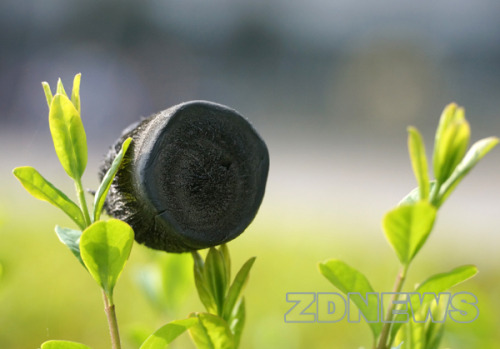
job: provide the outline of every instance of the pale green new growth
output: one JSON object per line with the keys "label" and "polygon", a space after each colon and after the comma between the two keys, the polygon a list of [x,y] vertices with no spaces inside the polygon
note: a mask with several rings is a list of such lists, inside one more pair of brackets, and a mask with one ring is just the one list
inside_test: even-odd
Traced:
{"label": "pale green new growth", "polygon": [[[105,307],[109,325],[113,349],[121,349],[113,298],[114,288],[128,258],[133,244],[134,233],[131,227],[124,222],[114,219],[107,221],[100,220],[107,194],[131,143],[131,138],[126,139],[98,188],[94,198],[93,210],[89,213],[81,179],[87,164],[87,140],[81,117],[80,85],[81,73],[74,77],[70,100],[60,78],[57,83],[56,94],[52,95],[49,83],[41,82],[49,109],[49,124],[55,150],[61,164],[68,175],[74,180],[80,207],[44,178],[32,167],[22,167],[14,169],[14,174],[20,181],[27,191],[37,198],[49,202],[62,210],[75,221],[80,230],[56,226],[56,234],[62,242],[88,271],[103,290]],[[198,313],[187,319],[172,322],[162,327],[145,340],[140,349],[157,349],[164,348],[188,328],[198,348],[236,349],[239,344],[245,318],[245,303],[242,293],[255,259],[251,258],[242,266],[231,285],[231,262],[227,246],[223,245],[218,248],[210,248],[205,263],[197,252],[193,252],[195,283],[200,299],[209,313]],[[50,341],[42,344],[42,349],[83,349],[88,347],[78,343],[62,341]]]}
{"label": "pale green new growth", "polygon": [[435,176],[438,182],[442,182],[447,179],[466,152],[470,136],[470,128],[468,123],[465,118],[465,110],[453,103],[446,107],[442,114],[439,126],[436,133],[433,160]]}
{"label": "pale green new growth", "polygon": [[430,186],[428,173],[428,169],[427,158],[425,152],[425,148],[422,137],[420,133],[417,129],[413,127],[409,127],[408,130],[409,134],[408,141],[408,145],[410,157],[419,188],[420,196],[421,200],[427,200],[429,196]]}
{"label": "pale green new growth", "polygon": [[198,323],[198,318],[190,318],[186,319],[173,321],[163,326],[157,330],[145,340],[145,342],[141,345],[140,349],[163,349],[168,348],[168,344],[172,342],[179,336],[187,330]]}
{"label": "pale green new growth", "polygon": [[218,316],[208,313],[197,313],[190,316],[198,318],[199,322],[193,326],[189,328],[189,332],[198,349],[209,349],[213,348],[222,349],[235,349],[235,344],[233,335],[226,321]]}
{"label": "pale green new growth", "polygon": [[408,266],[414,258],[427,239],[432,229],[436,215],[436,209],[431,205],[424,201],[420,201],[413,204],[399,206],[386,214],[383,220],[383,226],[386,237],[395,251],[399,259],[402,264]]}
{"label": "pale green new growth", "polygon": [[46,97],[48,107],[49,109],[53,98],[52,92],[51,92],[49,84],[46,82],[42,82],[42,86]]}
{"label": "pale green new growth", "polygon": [[436,205],[440,206],[460,182],[481,159],[499,143],[499,139],[495,137],[489,137],[476,142],[469,150],[463,159],[456,167],[454,171],[441,187],[438,196],[439,199]]}
{"label": "pale green new growth", "polygon": [[194,342],[198,348],[220,348],[216,344],[229,348],[236,349],[239,345],[245,319],[245,304],[243,296],[243,290],[248,280],[250,271],[255,261],[255,256],[246,261],[237,273],[231,285],[230,282],[230,256],[227,246],[222,245],[218,248],[210,248],[204,263],[198,252],[193,252],[195,282],[199,296],[208,313],[201,313],[196,315],[201,322],[189,330]]}
{"label": "pale green new growth", "polygon": [[[63,168],[74,181],[80,207],[31,167],[18,167],[12,172],[30,194],[37,198],[48,202],[61,209],[79,226],[80,230],[55,226],[56,233],[62,243],[66,245],[83,266],[88,270],[104,291],[105,295],[105,310],[108,316],[113,349],[121,348],[112,296],[114,287],[128,257],[132,246],[134,234],[132,230],[126,223],[116,220],[98,221],[111,182],[120,166],[131,139],[126,140],[112,167],[99,187],[92,216],[90,216],[81,179],[87,164],[87,140],[80,114],[81,110],[80,99],[80,87],[81,73],[74,77],[71,99],[70,101],[60,78],[57,83],[56,94],[53,96],[48,83],[41,82],[49,109],[49,125],[56,153]],[[42,349],[80,349],[89,348],[82,344],[64,341],[49,341],[42,344]]]}
{"label": "pale green new growth", "polygon": [[213,296],[217,306],[217,314],[221,316],[222,312],[223,304],[228,285],[229,280],[226,279],[227,274],[223,255],[217,248],[210,248],[206,258],[206,261],[204,269],[204,274],[209,290]]}
{"label": "pale green new growth", "polygon": [[75,342],[58,340],[51,340],[46,342],[45,342],[41,345],[41,349],[91,349],[91,348],[83,344]]}
{"label": "pale green new growth", "polygon": [[[470,128],[465,116],[465,110],[453,103],[444,108],[436,133],[433,155],[434,179],[429,179],[427,158],[422,136],[416,128],[408,127],[408,146],[410,159],[418,186],[402,199],[399,205],[384,216],[383,227],[387,240],[393,248],[402,266],[393,289],[396,293],[402,290],[409,267],[431,233],[438,210],[458,184],[483,157],[499,143],[499,139],[495,137],[485,138],[475,143],[467,153],[470,136]],[[438,349],[444,332],[444,324],[431,322],[415,322],[411,320],[403,325],[405,314],[393,315],[394,305],[390,305],[382,328],[375,327],[373,323],[368,323],[374,335],[374,348],[379,349],[397,348],[391,346],[396,342],[413,349]],[[463,266],[444,273],[437,274],[429,278],[416,288],[410,299],[411,306],[409,310],[410,318],[416,317],[426,319],[428,315],[438,318],[444,314],[441,306],[437,306],[433,298],[419,298],[424,294],[439,294],[474,276],[477,272],[476,266]],[[372,292],[371,286],[364,275],[338,260],[331,260],[320,265],[320,271],[333,285],[343,292]],[[365,304],[354,303],[362,310]]]}
{"label": "pale green new growth", "polygon": [[79,114],[81,114],[80,97],[80,88],[81,74],[77,74],[74,78],[72,91],[71,100],[72,102]]}
{"label": "pale green new growth", "polygon": [[63,81],[59,78],[57,82],[56,93],[59,94],[63,95],[67,97],[67,95],[63,86],[62,82]]}
{"label": "pale green new growth", "polygon": [[79,180],[82,176],[85,170],[87,163],[87,146],[86,137],[82,122],[79,113],[67,96],[58,93],[54,97],[50,106],[49,117],[49,123],[55,150],[61,164],[68,175],[75,180]]}
{"label": "pale green new growth", "polygon": [[129,146],[132,140],[131,138],[127,138],[124,142],[120,151],[117,155],[112,164],[110,168],[105,175],[95,195],[94,202],[94,208],[92,218],[92,222],[99,220],[105,201],[113,180],[117,172],[118,171]]}
{"label": "pale green new growth", "polygon": [[99,221],[93,224],[84,230],[80,238],[80,251],[81,257],[85,265],[92,276],[105,292],[109,299],[112,306],[113,302],[113,291],[116,283],[121,273],[130,254],[134,239],[134,234],[132,228],[124,222],[116,219],[112,219],[107,221]]}
{"label": "pale green new growth", "polygon": [[205,277],[204,270],[204,263],[201,257],[198,252],[195,251],[192,253],[194,262],[194,273],[195,283],[199,297],[208,312],[213,313],[217,313],[217,305],[213,296],[209,289],[208,283]]}
{"label": "pale green new growth", "polygon": [[13,173],[23,186],[31,195],[40,200],[46,201],[64,211],[82,230],[85,226],[85,220],[82,211],[74,202],[47,180],[36,170],[32,167],[27,166],[23,167],[14,168]]}
{"label": "pale green new growth", "polygon": [[256,257],[252,257],[241,267],[229,289],[225,298],[223,305],[222,317],[229,321],[232,313],[237,303],[241,298],[242,292],[247,281],[249,276],[250,271],[255,261]]}
{"label": "pale green new growth", "polygon": [[[336,259],[331,259],[319,264],[319,268],[322,275],[327,279],[342,292],[346,295],[349,293],[359,293],[362,297],[366,297],[367,294],[375,292],[365,275],[348,265],[344,262]],[[356,297],[352,299],[353,301],[370,321],[368,324],[372,331],[375,338],[380,335],[382,328],[382,324],[379,318],[377,310],[373,308],[364,309],[367,307],[360,298]]]}
{"label": "pale green new growth", "polygon": [[[470,265],[458,267],[448,272],[436,274],[428,278],[419,285],[418,287],[414,290],[422,295],[425,293],[431,293],[436,295],[444,292],[475,276],[478,272],[477,267]],[[421,307],[430,305],[430,302],[421,302],[418,295],[411,295],[410,300],[411,306],[409,310],[410,317],[413,316],[413,312],[417,312]],[[401,323],[394,323],[391,329],[391,338],[394,339],[398,333],[399,328],[405,324]],[[405,330],[404,329],[399,337],[404,337]],[[399,318],[396,315],[396,320]]]}
{"label": "pale green new growth", "polygon": [[79,245],[81,234],[82,236],[82,231],[61,227],[56,224],[55,231],[61,242],[69,248],[69,249],[84,267],[86,267],[81,258]]}

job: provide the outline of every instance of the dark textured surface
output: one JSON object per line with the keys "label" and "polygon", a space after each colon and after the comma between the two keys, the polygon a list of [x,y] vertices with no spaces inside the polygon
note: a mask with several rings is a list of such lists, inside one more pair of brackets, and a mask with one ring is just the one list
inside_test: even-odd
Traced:
{"label": "dark textured surface", "polygon": [[110,215],[128,222],[134,229],[137,241],[153,248],[173,252],[181,252],[214,246],[234,239],[250,224],[258,210],[264,194],[269,164],[269,157],[266,145],[248,122],[234,110],[209,102],[198,101],[181,104],[154,115],[127,129],[108,154],[100,170],[101,178],[109,167],[123,141],[130,136],[134,140],[111,187],[107,202],[106,209]]}

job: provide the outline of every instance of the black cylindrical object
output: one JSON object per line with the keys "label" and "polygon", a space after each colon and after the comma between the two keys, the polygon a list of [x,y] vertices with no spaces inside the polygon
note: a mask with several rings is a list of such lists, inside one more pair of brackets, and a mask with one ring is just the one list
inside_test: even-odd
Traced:
{"label": "black cylindrical object", "polygon": [[105,207],[109,214],[130,224],[134,230],[136,241],[152,248],[172,252],[185,252],[215,246],[229,241],[241,234],[254,218],[263,199],[269,166],[269,155],[265,143],[248,121],[235,111],[222,105],[204,101],[190,101],[167,109],[127,128],[108,154],[100,170],[100,178],[104,176],[125,139],[132,136],[133,141],[111,186]]}

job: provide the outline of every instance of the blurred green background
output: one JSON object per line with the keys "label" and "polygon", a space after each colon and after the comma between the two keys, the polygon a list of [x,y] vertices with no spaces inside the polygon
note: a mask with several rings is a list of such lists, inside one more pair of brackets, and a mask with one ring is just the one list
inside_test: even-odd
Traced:
{"label": "blurred green background", "polygon": [[[465,106],[473,140],[500,133],[499,105],[500,87],[500,2],[491,1],[395,1],[361,2],[313,0],[309,1],[107,1],[95,2],[51,0],[5,1],[0,2],[0,339],[1,349],[36,348],[47,339],[65,339],[83,342],[95,348],[110,347],[100,290],[57,238],[53,230],[55,224],[74,226],[52,206],[32,199],[10,173],[15,166],[31,165],[69,194],[74,190],[54,155],[47,120],[47,109],[40,81],[47,81],[54,86],[59,76],[68,87],[75,73],[82,72],[82,118],[87,131],[90,158],[83,185],[96,189],[98,164],[123,128],[141,117],[190,99],[204,99],[226,104],[242,112],[255,126],[269,145],[271,165],[266,196],[256,219],[242,236],[229,244],[235,268],[252,256],[258,256],[247,289],[247,323],[240,348],[368,348],[371,340],[367,324],[286,324],[283,316],[292,305],[285,300],[286,292],[332,292],[336,291],[318,272],[317,263],[330,257],[340,258],[364,272],[378,292],[390,291],[398,269],[397,259],[385,240],[380,225],[382,216],[416,185],[407,156],[406,127],[411,124],[422,130],[429,152],[439,114],[451,100]],[[475,293],[479,299],[480,316],[471,324],[447,323],[447,333],[442,348],[500,348],[500,301],[500,214],[500,151],[494,150],[466,179],[441,210],[433,233],[411,268],[408,287],[432,274],[465,264],[476,264],[481,273],[456,289]],[[195,294],[187,255],[170,274],[166,297],[156,297],[143,291],[144,282],[159,288],[158,266],[169,262],[167,255],[136,245],[116,290],[117,313],[126,348],[136,348],[138,338],[169,321],[203,309]],[[194,348],[186,334],[173,348]]]}

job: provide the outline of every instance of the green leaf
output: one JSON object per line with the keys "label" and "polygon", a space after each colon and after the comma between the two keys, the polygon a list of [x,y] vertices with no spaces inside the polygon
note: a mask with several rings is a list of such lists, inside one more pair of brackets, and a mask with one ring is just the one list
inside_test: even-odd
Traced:
{"label": "green leaf", "polygon": [[49,84],[46,82],[42,82],[42,85],[45,95],[49,109],[53,98],[52,92],[51,92]]}
{"label": "green leaf", "polygon": [[249,277],[249,273],[255,261],[256,257],[252,257],[243,265],[237,274],[233,282],[230,287],[226,297],[224,301],[222,317],[228,322],[236,304],[241,297],[243,289]]}
{"label": "green leaf", "polygon": [[228,281],[226,278],[227,274],[223,256],[221,252],[215,248],[211,247],[209,251],[206,258],[204,269],[204,275],[208,288],[214,299],[217,306],[217,314],[222,314],[224,300],[227,289]]}
{"label": "green leaf", "polygon": [[75,75],[73,83],[72,93],[71,100],[76,109],[81,116],[80,94],[80,89],[81,73]]}
{"label": "green leaf", "polygon": [[225,320],[215,315],[207,313],[199,313],[190,315],[199,319],[199,323],[189,328],[190,334],[198,349],[235,349],[235,345],[233,336]]}
{"label": "green leaf", "polygon": [[436,131],[435,139],[435,143],[434,152],[439,151],[435,148],[440,146],[443,135],[446,130],[455,117],[455,114],[458,107],[456,103],[449,103],[444,109],[440,117],[438,127]]}
{"label": "green leaf", "polygon": [[[322,275],[328,279],[333,285],[346,295],[349,293],[360,293],[363,297],[369,293],[373,293],[374,291],[367,278],[362,273],[348,265],[344,262],[336,259],[331,259],[319,264],[319,268]],[[354,297],[352,300],[356,305],[370,321],[377,321],[368,323],[373,333],[375,339],[380,335],[382,328],[382,324],[379,320],[378,308],[377,310],[372,307],[367,307],[365,303],[359,297]]]}
{"label": "green leaf", "polygon": [[78,206],[63,193],[41,175],[37,170],[32,167],[27,166],[25,167],[18,167],[13,170],[14,176],[20,181],[23,186],[31,195],[40,200],[45,201],[59,208],[64,212],[82,229],[85,227],[85,223],[82,211]]}
{"label": "green leaf", "polygon": [[209,290],[209,286],[205,277],[204,267],[204,263],[201,257],[197,251],[192,252],[194,264],[193,268],[194,274],[195,283],[200,300],[204,305],[207,311],[211,313],[217,313],[217,305],[214,298]]}
{"label": "green leaf", "polygon": [[229,250],[226,244],[223,244],[219,246],[219,250],[222,255],[224,259],[224,263],[226,268],[226,278],[228,281],[231,280],[231,262]]}
{"label": "green leaf", "polygon": [[[448,272],[440,273],[432,276],[425,280],[415,291],[421,294],[428,293],[438,294],[444,292],[457,285],[475,276],[478,272],[477,266],[469,265],[458,267]],[[412,295],[411,297],[412,307],[413,311],[417,311],[421,306],[417,295]]]}
{"label": "green leaf", "polygon": [[198,323],[198,318],[190,318],[186,319],[173,321],[163,326],[157,330],[145,340],[145,342],[141,345],[140,349],[163,349],[168,348],[168,344],[172,342],[179,336],[191,327]]}
{"label": "green leaf", "polygon": [[41,346],[41,349],[91,349],[91,348],[83,344],[75,342],[70,341],[56,340],[45,341]]}
{"label": "green leaf", "polygon": [[[426,349],[439,349],[439,346],[444,335],[444,330],[445,328],[444,323],[431,322],[428,323],[425,335],[426,335],[426,341],[427,345]],[[440,307],[434,306],[433,313],[445,311]],[[443,315],[436,314],[434,318],[441,318]]]}
{"label": "green leaf", "polygon": [[426,349],[425,334],[425,323],[416,323],[410,320],[406,325],[408,335],[406,341],[410,349]]}
{"label": "green leaf", "polygon": [[94,200],[93,222],[99,220],[105,201],[113,180],[116,174],[119,169],[124,157],[127,150],[133,138],[127,138],[124,142],[120,151],[115,158],[111,166],[105,175],[96,193]]}
{"label": "green leaf", "polygon": [[454,171],[444,184],[440,187],[438,206],[442,204],[460,182],[481,159],[499,143],[499,139],[495,137],[489,137],[476,142],[469,150],[461,162],[456,167]]}
{"label": "green leaf", "polygon": [[[397,315],[394,319],[394,321],[400,321],[392,324],[390,336],[389,345],[392,345],[393,342],[405,342],[409,348],[426,349],[425,345],[426,341],[426,336],[425,332],[426,324],[424,323],[415,323],[412,319],[411,310],[408,306],[409,317],[408,318],[404,315]],[[406,321],[408,322],[401,322]]]}
{"label": "green leaf", "polygon": [[79,244],[81,235],[82,235],[82,231],[65,228],[56,225],[55,230],[56,233],[61,242],[69,248],[69,249],[85,268],[85,265],[82,260],[80,254],[80,248]]}
{"label": "green leaf", "polygon": [[436,215],[436,208],[423,200],[414,204],[399,206],[386,214],[383,220],[383,227],[387,238],[391,245],[394,249],[399,259],[403,265],[409,265],[413,259],[425,242],[432,229]]}
{"label": "green leaf", "polygon": [[66,95],[60,94],[56,94],[52,101],[49,112],[49,124],[54,144],[55,150],[61,164],[68,175],[72,178],[76,180],[80,179],[86,167],[87,161],[87,144],[85,131],[81,120],[80,115]]}
{"label": "green leaf", "polygon": [[419,188],[420,198],[423,200],[427,200],[429,196],[430,185],[429,183],[428,168],[427,159],[425,151],[425,148],[422,137],[418,130],[411,126],[408,130],[409,134],[408,145],[410,157],[412,164],[413,169]]}
{"label": "green leaf", "polygon": [[232,333],[234,337],[235,348],[238,348],[240,343],[242,332],[244,327],[246,314],[245,303],[245,299],[241,298],[239,302],[236,305],[233,313],[229,321],[229,326]]}
{"label": "green leaf", "polygon": [[62,81],[59,77],[57,84],[56,90],[56,94],[60,94],[66,96],[67,98],[67,95],[63,86]]}
{"label": "green leaf", "polygon": [[116,219],[112,219],[108,221],[99,221],[94,223],[84,230],[80,240],[80,251],[81,257],[85,265],[92,276],[105,292],[109,299],[111,304],[113,304],[112,300],[113,290],[116,283],[130,254],[134,238],[134,234],[132,228],[124,222]]}
{"label": "green leaf", "polygon": [[434,324],[435,329],[436,328],[435,332],[432,337],[430,337],[427,341],[427,345],[426,349],[439,349],[441,342],[445,332],[445,328],[444,324],[440,323],[438,324]]}
{"label": "green leaf", "polygon": [[465,118],[465,112],[463,108],[459,108],[456,104],[450,104],[445,109],[442,114],[436,135],[433,160],[435,177],[438,183],[443,183],[451,174],[455,168],[462,159],[466,151],[470,137],[470,128],[468,123]]}
{"label": "green leaf", "polygon": [[[470,265],[466,265],[464,266],[458,267],[450,271],[433,275],[420,284],[415,291],[423,295],[425,293],[439,294],[445,292],[451,288],[469,279],[478,273],[477,267]],[[410,296],[411,307],[408,307],[408,311],[410,319],[413,317],[413,312],[417,312],[423,306],[428,306],[430,301],[426,300],[422,303],[418,295],[414,294]],[[394,338],[402,323],[394,323],[391,329],[391,338]]]}
{"label": "green leaf", "polygon": [[438,153],[438,171],[436,174],[436,179],[442,182],[448,178],[463,158],[467,149],[470,137],[470,128],[468,123],[464,120],[463,122],[451,124],[443,136],[443,146],[440,153]]}
{"label": "green leaf", "polygon": [[439,144],[443,134],[449,125],[453,120],[455,116],[456,111],[458,107],[459,106],[455,103],[449,103],[444,109],[440,117],[438,127],[436,131],[435,140],[435,142],[438,146]]}

